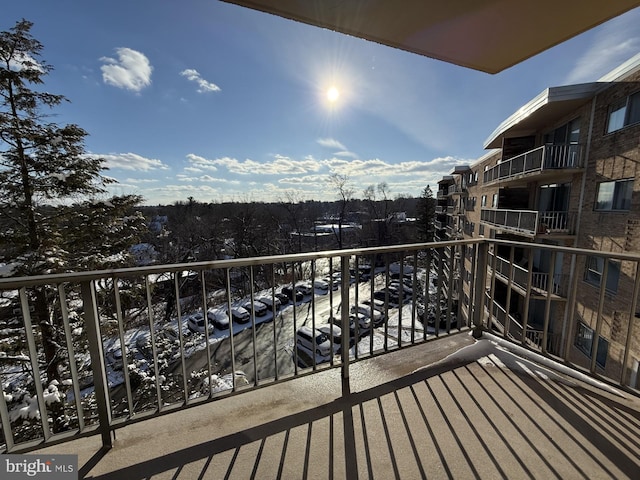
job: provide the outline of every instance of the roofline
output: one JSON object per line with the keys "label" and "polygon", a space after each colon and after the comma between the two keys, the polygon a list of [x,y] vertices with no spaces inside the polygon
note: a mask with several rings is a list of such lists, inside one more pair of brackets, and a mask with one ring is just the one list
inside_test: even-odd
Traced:
{"label": "roofline", "polygon": [[578,84],[547,88],[531,100],[524,105],[500,124],[484,142],[484,148],[488,148],[498,137],[524,120],[529,116],[549,103],[584,99],[585,101],[591,98],[601,91],[609,87],[611,83],[620,81],[632,74],[640,70],[640,53],[639,53],[600,78],[597,82]]}
{"label": "roofline", "polygon": [[600,89],[600,84],[596,82],[581,84],[547,88],[519,109],[513,114],[500,124],[484,142],[484,148],[488,148],[499,136],[520,123],[535,112],[539,110],[546,105],[555,102],[578,100],[592,98]]}

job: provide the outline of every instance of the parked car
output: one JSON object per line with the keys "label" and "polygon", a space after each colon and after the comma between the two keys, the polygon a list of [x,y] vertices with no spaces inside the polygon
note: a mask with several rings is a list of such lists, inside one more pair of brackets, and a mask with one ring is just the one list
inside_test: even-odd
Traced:
{"label": "parked car", "polygon": [[[342,331],[339,325],[328,323],[315,326],[317,330],[325,334],[332,341],[333,349],[334,353],[340,353],[342,346]],[[350,338],[351,345],[353,345],[353,338]]]}
{"label": "parked car", "polygon": [[374,326],[379,326],[384,322],[385,318],[384,314],[369,305],[362,303],[360,303],[351,307],[351,314],[359,313],[364,315],[372,320]]}
{"label": "parked car", "polygon": [[[259,296],[255,300],[265,305],[267,309],[268,309],[275,313],[281,306],[281,300],[276,296],[273,297],[269,296]],[[288,303],[288,298],[287,301]]]}
{"label": "parked car", "polygon": [[[263,303],[254,298],[253,305],[253,310],[256,316],[264,316],[267,312],[267,306]],[[248,301],[243,302],[241,306],[250,313],[252,310],[252,304],[251,300],[246,300]]]}
{"label": "parked car", "polygon": [[363,300],[362,303],[369,306],[385,315],[386,315],[385,303],[384,300],[382,300],[374,298],[373,301],[370,299]]}
{"label": "parked car", "polygon": [[207,314],[210,320],[214,326],[216,330],[220,331],[229,329],[230,325],[229,319],[228,315],[224,312],[219,310],[209,309]]}
{"label": "parked car", "polygon": [[320,279],[315,279],[313,282],[313,287],[324,292],[324,291],[328,291],[329,287],[329,283],[327,281]]}
{"label": "parked car", "polygon": [[277,292],[276,294],[275,292],[275,298],[280,301],[280,305],[283,306],[288,304],[290,300],[290,297],[287,295],[281,292]]}
{"label": "parked car", "polygon": [[[188,329],[195,333],[201,333],[205,332],[205,318],[203,312],[199,312],[191,315],[187,318],[187,325]],[[208,329],[211,334],[213,330],[211,323],[212,323],[209,319],[209,325]]]}
{"label": "parked car", "polygon": [[[251,318],[249,313],[246,309],[241,306],[235,306],[231,308],[231,317],[233,321],[237,323],[244,324],[250,322]],[[227,316],[229,313],[227,310]]]}
{"label": "parked car", "polygon": [[289,285],[282,287],[281,292],[288,297],[289,300],[293,301],[298,302],[302,301],[304,297],[303,293]]}
{"label": "parked car", "polygon": [[396,289],[390,288],[389,289],[385,288],[385,289],[378,290],[374,292],[374,299],[384,302],[388,300],[389,303],[395,304],[399,304],[399,293]]}
{"label": "parked car", "polygon": [[[368,334],[371,330],[371,323],[370,319],[361,314],[355,315],[349,315],[349,324],[350,338],[354,340],[357,332],[358,338]],[[333,316],[329,318],[329,322],[333,324],[342,328],[342,321],[340,317],[333,317]]]}
{"label": "parked car", "polygon": [[298,347],[303,347],[319,356],[325,357],[332,356],[333,348],[328,336],[326,334],[307,326],[301,326],[296,333],[296,343]]}
{"label": "parked car", "polygon": [[304,295],[311,295],[313,292],[313,286],[311,282],[305,281],[300,281],[295,283],[295,289]]}

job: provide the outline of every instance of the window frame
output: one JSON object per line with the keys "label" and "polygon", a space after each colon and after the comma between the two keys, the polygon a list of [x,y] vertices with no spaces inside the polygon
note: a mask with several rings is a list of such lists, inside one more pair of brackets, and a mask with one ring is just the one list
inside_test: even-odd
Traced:
{"label": "window frame", "polygon": [[[574,346],[583,353],[590,359],[592,358],[593,336],[595,333],[594,329],[593,329],[579,319],[574,340]],[[596,364],[603,369],[606,367],[606,362],[608,355],[609,341],[601,335],[598,338],[598,344],[596,356]]]}
{"label": "window frame", "polygon": [[[633,189],[635,178],[628,178],[604,181],[596,183],[596,196],[594,204],[594,211],[603,212],[626,212],[631,210],[631,203],[633,195]],[[607,192],[602,190],[603,185],[612,185],[613,189],[610,195],[610,199],[607,198],[601,199],[601,194],[607,195]],[[609,206],[603,207],[599,206],[601,203]]]}
{"label": "window frame", "polygon": [[587,256],[585,262],[585,271],[583,279],[585,282],[597,288],[601,288],[602,282],[602,277],[604,273],[604,261],[606,260],[609,265],[607,273],[607,281],[605,287],[605,291],[611,294],[617,294],[618,287],[621,271],[621,262],[616,260],[594,255],[595,256]]}
{"label": "window frame", "polygon": [[605,134],[611,134],[632,125],[640,124],[640,90],[633,93],[610,104],[607,113],[607,120],[605,128]]}

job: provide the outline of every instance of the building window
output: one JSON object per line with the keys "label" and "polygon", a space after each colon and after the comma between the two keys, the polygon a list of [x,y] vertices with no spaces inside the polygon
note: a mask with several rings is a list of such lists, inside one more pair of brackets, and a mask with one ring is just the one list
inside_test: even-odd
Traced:
{"label": "building window", "polygon": [[481,207],[486,207],[487,203],[487,197],[486,195],[482,195],[481,200]]}
{"label": "building window", "polygon": [[495,193],[492,198],[492,208],[497,208],[498,202],[498,195],[499,194]]}
{"label": "building window", "polygon": [[611,211],[622,210],[630,210],[634,179],[624,179],[622,180],[609,181],[599,183],[597,187],[597,196],[595,208],[597,210]]}
{"label": "building window", "polygon": [[[585,281],[590,284],[597,287],[601,287],[605,258],[593,256],[587,257],[585,272]],[[620,275],[620,263],[613,260],[608,260],[608,269],[606,283],[606,290],[616,294]]]}
{"label": "building window", "polygon": [[628,97],[622,99],[610,106],[606,133],[610,133],[618,130],[630,125],[640,122],[640,92],[636,92]]}
{"label": "building window", "polygon": [[480,224],[479,227],[479,235],[484,236],[485,232],[485,228],[484,224]]}
{"label": "building window", "polygon": [[[578,321],[576,336],[574,344],[580,350],[589,358],[592,358],[592,351],[594,330],[589,327],[580,321]],[[601,336],[599,336],[598,341],[596,360],[597,365],[603,368],[605,367],[608,351],[609,342]]]}

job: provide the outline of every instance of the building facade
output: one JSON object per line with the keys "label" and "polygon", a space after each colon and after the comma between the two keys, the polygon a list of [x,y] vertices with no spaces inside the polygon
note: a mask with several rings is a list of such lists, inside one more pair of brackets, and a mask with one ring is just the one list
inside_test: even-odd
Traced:
{"label": "building facade", "polygon": [[[488,153],[469,166],[459,167],[439,182],[436,228],[438,240],[482,237],[581,248],[606,252],[640,254],[640,54],[594,83],[548,88],[519,109],[496,129],[485,143]],[[494,328],[504,333],[505,324],[513,337],[539,346],[546,328],[546,352],[558,353],[568,335],[572,338],[570,360],[584,367],[592,363],[595,325],[598,314],[603,319],[595,354],[597,367],[613,377],[621,370],[622,341],[631,322],[636,322],[631,373],[636,379],[640,354],[640,313],[630,316],[634,292],[635,266],[630,262],[608,260],[598,256],[570,257],[562,253],[502,245],[490,251],[488,268],[495,296],[484,300]],[[466,312],[472,296],[465,281],[460,284],[461,312]],[[471,270],[472,255],[470,248],[461,254],[461,275]],[[601,284],[605,290],[603,306],[599,314]],[[578,288],[570,288],[577,280]]]}

